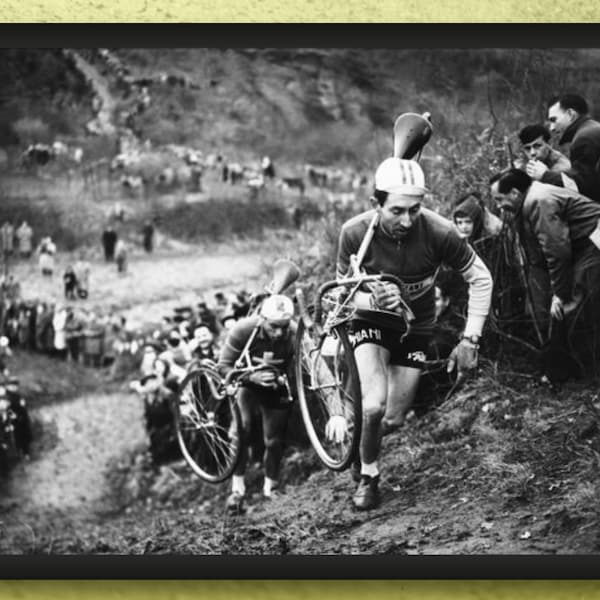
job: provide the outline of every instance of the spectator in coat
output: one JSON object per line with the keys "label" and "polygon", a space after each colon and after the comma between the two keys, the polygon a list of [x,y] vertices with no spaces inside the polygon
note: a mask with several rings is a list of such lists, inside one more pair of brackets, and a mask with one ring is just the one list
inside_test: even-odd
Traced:
{"label": "spectator in coat", "polygon": [[8,299],[12,301],[16,301],[20,299],[21,295],[21,287],[19,282],[18,282],[13,274],[9,274],[4,278],[2,278],[0,289],[2,293],[2,297]]}
{"label": "spectator in coat", "polygon": [[67,352],[66,333],[65,328],[67,320],[67,308],[64,306],[57,306],[55,309],[52,321],[52,325],[54,330],[54,349],[56,354],[61,358],[67,358]]}
{"label": "spectator in coat", "polygon": [[264,177],[272,180],[275,176],[275,170],[273,162],[269,156],[263,156],[261,164],[262,169],[262,173]]}
{"label": "spectator in coat", "polygon": [[6,383],[6,396],[10,403],[10,407],[15,417],[14,424],[15,444],[24,457],[29,458],[31,444],[33,437],[30,417],[26,402],[20,393],[19,384],[19,380],[11,376]]}
{"label": "spectator in coat", "polygon": [[83,332],[85,323],[83,316],[80,311],[75,309],[72,307],[68,307],[64,329],[68,360],[75,362],[79,362]]}
{"label": "spectator in coat", "polygon": [[125,243],[122,239],[119,239],[116,244],[115,249],[115,258],[117,263],[117,267],[118,273],[123,274],[127,273],[127,247]]}
{"label": "spectator in coat", "polygon": [[90,273],[91,269],[89,261],[86,261],[82,253],[74,266],[74,270],[77,282],[77,294],[79,298],[84,299],[89,297]]}
{"label": "spectator in coat", "polygon": [[23,258],[28,258],[31,256],[33,248],[32,242],[33,234],[33,230],[26,220],[23,221],[17,230],[15,234],[17,242],[19,255]]}
{"label": "spectator in coat", "polygon": [[10,221],[5,221],[0,229],[0,238],[2,250],[4,256],[12,256],[14,249],[14,227]]}
{"label": "spectator in coat", "polygon": [[8,337],[3,335],[4,336],[0,336],[0,374],[5,376],[9,374],[8,364],[8,360],[12,355],[12,351],[10,347],[10,342]]}
{"label": "spectator in coat", "polygon": [[589,109],[586,100],[577,94],[564,94],[559,97],[550,99],[548,112],[549,128],[552,133],[559,136],[559,144],[570,144],[569,154],[571,168],[561,173],[556,173],[549,169],[542,163],[536,164],[535,168],[529,169],[528,173],[532,179],[557,186],[570,188],[595,201],[600,203],[600,173],[599,169],[600,153],[600,123],[589,116]]}
{"label": "spectator in coat", "polygon": [[154,227],[150,221],[146,221],[142,229],[143,245],[144,249],[147,253],[151,253],[153,251],[154,237]]}
{"label": "spectator in coat", "polygon": [[72,265],[68,265],[65,270],[63,277],[64,287],[64,294],[66,300],[75,300],[77,296],[76,297],[77,281],[77,277],[74,269]]}
{"label": "spectator in coat", "polygon": [[563,323],[567,326],[569,343],[581,370],[593,375],[600,374],[600,205],[572,190],[535,181],[525,173],[517,169],[510,169],[494,176],[490,181],[492,195],[502,210],[513,216],[514,227],[518,228],[527,259],[527,265],[540,265],[547,270],[549,281],[549,292],[546,307],[546,321],[551,320],[553,331]]}
{"label": "spectator in coat", "polygon": [[116,232],[112,226],[109,223],[104,230],[102,234],[102,244],[104,252],[105,262],[112,262],[114,259],[115,251],[115,247],[117,243],[118,236]]}
{"label": "spectator in coat", "polygon": [[42,240],[38,249],[40,270],[42,275],[50,277],[53,275],[55,264],[56,245],[55,245],[50,236],[46,236]]}

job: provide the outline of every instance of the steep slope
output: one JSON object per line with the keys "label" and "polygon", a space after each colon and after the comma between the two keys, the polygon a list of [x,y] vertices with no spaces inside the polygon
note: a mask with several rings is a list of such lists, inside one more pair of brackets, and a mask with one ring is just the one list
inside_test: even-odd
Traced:
{"label": "steep slope", "polygon": [[[558,89],[577,88],[590,98],[598,96],[598,50],[398,49],[318,49],[304,48],[252,49],[162,48],[158,49],[77,49],[77,57],[57,50],[0,50],[0,83],[3,87],[0,146],[22,149],[27,143],[52,141],[59,137],[71,139],[82,146],[88,159],[114,156],[116,145],[108,121],[118,129],[131,128],[141,140],[148,140],[154,145],[183,144],[209,152],[220,152],[241,161],[264,154],[290,161],[370,165],[380,157],[389,143],[391,123],[398,113],[431,111],[436,129],[433,152],[438,152],[438,139],[463,143],[489,128],[510,134],[524,122],[543,119],[546,99]],[[100,124],[92,137],[87,128],[95,101],[100,103]]]}
{"label": "steep slope", "polygon": [[81,54],[74,50],[65,50],[65,55],[72,60],[76,68],[83,76],[90,87],[93,95],[95,95],[97,107],[95,119],[87,124],[87,130],[93,134],[109,136],[115,134],[115,128],[112,122],[112,116],[116,103],[108,88],[108,83],[95,67],[90,64]]}

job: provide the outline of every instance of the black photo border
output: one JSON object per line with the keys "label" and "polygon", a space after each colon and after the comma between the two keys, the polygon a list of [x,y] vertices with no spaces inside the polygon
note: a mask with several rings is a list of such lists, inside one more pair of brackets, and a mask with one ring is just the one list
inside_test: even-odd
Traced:
{"label": "black photo border", "polygon": [[[120,555],[30,555],[18,556],[0,555],[0,580],[71,580],[75,579],[116,580],[148,579],[157,580],[338,580],[377,579],[430,580],[499,579],[503,580],[600,579],[600,555],[551,555],[337,556],[308,556],[162,555],[142,556]],[[325,24],[288,23],[238,24],[80,24],[16,24],[0,23],[0,48],[105,47],[127,47],[292,48],[296,47],[373,49],[380,48],[600,48],[600,24],[529,23],[509,24],[486,23],[458,24],[445,23]]]}

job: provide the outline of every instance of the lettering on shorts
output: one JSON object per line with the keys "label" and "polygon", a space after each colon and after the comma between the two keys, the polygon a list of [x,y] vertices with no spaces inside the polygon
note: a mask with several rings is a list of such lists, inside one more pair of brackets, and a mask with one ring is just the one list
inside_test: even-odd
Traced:
{"label": "lettering on shorts", "polygon": [[349,339],[352,346],[356,346],[359,343],[365,340],[371,340],[382,341],[382,334],[380,329],[372,328],[364,328],[356,332],[349,334]]}

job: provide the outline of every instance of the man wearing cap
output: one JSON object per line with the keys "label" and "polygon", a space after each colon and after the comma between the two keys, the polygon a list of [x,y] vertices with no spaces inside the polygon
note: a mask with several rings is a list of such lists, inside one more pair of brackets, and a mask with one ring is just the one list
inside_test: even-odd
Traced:
{"label": "man wearing cap", "polygon": [[291,321],[294,311],[293,303],[288,297],[281,295],[271,295],[263,302],[258,316],[245,317],[236,322],[226,338],[218,364],[218,370],[224,377],[233,367],[250,339],[249,353],[252,363],[259,368],[250,374],[239,389],[237,400],[241,415],[242,447],[240,459],[232,479],[232,492],[227,501],[228,510],[237,511],[242,509],[246,490],[244,478],[254,418],[261,416],[265,449],[263,460],[265,474],[263,493],[264,498],[271,498],[278,482],[280,462],[283,454],[285,433],[291,406],[289,390],[282,375],[292,376],[294,348],[295,326]]}
{"label": "man wearing cap", "polygon": [[[448,370],[452,371],[455,366],[460,374],[477,366],[479,340],[491,301],[492,281],[489,271],[477,254],[458,233],[453,223],[421,205],[426,190],[423,171],[417,162],[393,157],[382,162],[375,174],[375,190],[371,202],[374,208],[351,219],[344,224],[340,235],[337,262],[337,278],[346,277],[371,221],[376,220],[374,234],[360,266],[367,274],[387,273],[398,277],[403,283],[403,291],[391,283],[380,283],[355,295],[356,312],[352,324],[351,340],[361,383],[363,411],[363,425],[360,443],[360,482],[353,499],[355,507],[360,510],[372,509],[378,504],[379,457],[382,435],[400,426],[414,399],[435,322],[435,276],[442,263],[460,272],[469,285],[468,315],[464,331],[450,357]],[[408,302],[415,316],[410,333],[402,340],[406,328],[404,321],[396,312],[403,299]],[[344,424],[339,416],[331,418],[327,433],[333,438],[339,437]]]}

